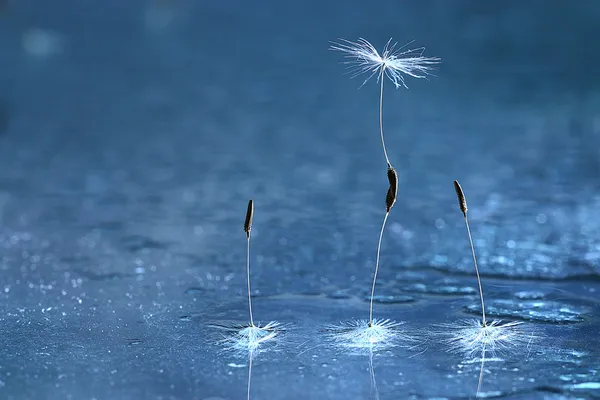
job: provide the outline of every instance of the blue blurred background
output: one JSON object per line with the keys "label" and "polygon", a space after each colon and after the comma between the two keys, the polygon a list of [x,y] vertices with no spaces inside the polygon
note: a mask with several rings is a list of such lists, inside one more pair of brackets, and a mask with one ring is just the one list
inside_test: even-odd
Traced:
{"label": "blue blurred background", "polygon": [[[459,178],[468,198],[474,238],[492,316],[524,320],[549,337],[528,361],[504,359],[490,365],[483,377],[487,397],[563,399],[599,397],[600,183],[600,81],[597,76],[600,5],[597,1],[381,1],[376,3],[331,1],[53,0],[0,0],[0,399],[245,399],[247,362],[219,351],[206,324],[211,319],[246,319],[244,213],[248,198],[256,200],[252,268],[256,313],[266,320],[277,319],[297,327],[279,352],[256,360],[252,389],[253,399],[365,399],[374,396],[366,359],[337,353],[317,337],[322,325],[365,316],[387,183],[378,133],[378,85],[346,77],[341,55],[328,50],[331,40],[366,38],[379,49],[392,37],[443,60],[429,80],[407,80],[409,90],[386,88],[384,118],[388,153],[399,174],[399,196],[383,240],[376,312],[425,331],[431,323],[451,321],[479,312],[468,244],[451,181]],[[374,359],[380,398],[467,398],[475,396],[479,364],[448,356],[435,342],[422,354],[391,352]]]}

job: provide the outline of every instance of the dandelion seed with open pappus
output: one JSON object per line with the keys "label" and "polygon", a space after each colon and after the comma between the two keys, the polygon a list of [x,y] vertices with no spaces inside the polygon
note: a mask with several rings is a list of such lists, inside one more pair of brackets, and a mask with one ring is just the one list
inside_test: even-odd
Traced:
{"label": "dandelion seed with open pappus", "polygon": [[373,76],[377,76],[377,80],[380,84],[379,117],[380,133],[384,155],[388,166],[392,165],[388,156],[383,133],[383,92],[385,76],[391,80],[396,88],[408,88],[405,82],[405,76],[419,79],[426,78],[435,66],[440,63],[440,58],[434,57],[423,57],[425,47],[405,50],[406,45],[399,47],[397,42],[393,43],[391,38],[385,45],[383,50],[380,54],[375,47],[365,39],[359,38],[357,42],[341,39],[337,42],[333,42],[329,49],[344,53],[347,60],[345,63],[349,65],[352,78],[364,74],[368,75],[362,85],[369,81]]}
{"label": "dandelion seed with open pappus", "polygon": [[356,348],[370,348],[378,347],[387,342],[391,343],[402,336],[397,328],[401,324],[388,320],[378,320],[373,318],[373,301],[379,267],[382,240],[385,228],[390,212],[396,201],[398,188],[398,174],[389,159],[383,133],[383,92],[385,77],[389,78],[396,87],[406,87],[404,77],[425,78],[434,65],[439,63],[439,58],[423,57],[424,48],[408,50],[404,50],[405,46],[400,47],[390,39],[385,46],[381,54],[367,40],[360,38],[356,43],[342,39],[337,42],[333,42],[330,49],[344,53],[354,77],[363,74],[367,75],[363,85],[377,74],[377,80],[380,84],[379,119],[380,136],[387,167],[387,175],[389,186],[385,199],[386,209],[379,236],[373,281],[371,290],[369,310],[369,319],[356,321],[349,324],[342,324],[336,327],[329,327],[328,331],[335,341],[347,347]]}

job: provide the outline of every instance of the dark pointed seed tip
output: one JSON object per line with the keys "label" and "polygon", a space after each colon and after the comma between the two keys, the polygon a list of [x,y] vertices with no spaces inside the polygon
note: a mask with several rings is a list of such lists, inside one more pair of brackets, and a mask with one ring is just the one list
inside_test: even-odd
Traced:
{"label": "dark pointed seed tip", "polygon": [[454,186],[457,196],[460,209],[464,216],[466,217],[467,211],[468,209],[466,199],[463,191],[461,186],[457,180],[454,180]]}
{"label": "dark pointed seed tip", "polygon": [[388,175],[389,186],[386,197],[386,212],[389,212],[395,203],[396,202],[398,187],[398,177],[395,169],[388,164],[387,177]]}
{"label": "dark pointed seed tip", "polygon": [[253,216],[254,210],[254,204],[252,199],[250,199],[248,203],[247,211],[244,226],[244,230],[246,233],[247,238],[249,238],[251,233]]}
{"label": "dark pointed seed tip", "polygon": [[397,185],[398,178],[396,170],[390,165],[388,163],[387,175],[390,186],[392,186]]}

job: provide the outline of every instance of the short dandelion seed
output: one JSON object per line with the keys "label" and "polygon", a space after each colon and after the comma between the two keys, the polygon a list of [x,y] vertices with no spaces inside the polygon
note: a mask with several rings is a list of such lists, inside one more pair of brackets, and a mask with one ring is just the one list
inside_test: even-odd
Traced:
{"label": "short dandelion seed", "polygon": [[211,324],[212,327],[224,330],[228,333],[222,341],[226,349],[242,355],[249,356],[247,387],[247,399],[250,399],[253,362],[255,355],[263,351],[266,344],[275,342],[280,337],[278,336],[286,327],[275,320],[263,325],[255,322],[253,316],[250,275],[250,247],[251,235],[254,212],[254,204],[253,200],[249,200],[243,229],[246,234],[247,244],[246,261],[247,291],[249,318],[249,324],[245,325],[241,324],[217,323]]}
{"label": "short dandelion seed", "polygon": [[272,321],[264,325],[255,322],[253,316],[250,277],[250,248],[252,225],[254,213],[254,203],[251,199],[248,204],[244,226],[244,232],[246,233],[247,243],[246,265],[247,285],[247,292],[249,316],[249,325],[242,326],[238,325],[229,326],[219,325],[213,325],[220,328],[234,333],[224,340],[230,349],[237,351],[247,351],[254,352],[258,350],[260,346],[276,338],[279,333],[284,329],[283,325],[276,321]]}
{"label": "short dandelion seed", "polygon": [[441,324],[437,325],[438,331],[433,331],[432,335],[442,338],[443,342],[447,345],[450,352],[462,354],[468,357],[481,353],[481,363],[476,397],[479,397],[482,383],[484,363],[488,352],[492,355],[499,353],[511,352],[518,348],[529,346],[534,338],[533,333],[527,335],[524,330],[523,323],[518,321],[511,321],[505,322],[498,320],[489,321],[486,317],[485,304],[481,280],[468,219],[468,209],[465,195],[459,182],[455,180],[453,184],[457,197],[460,210],[463,216],[469,240],[470,248],[477,279],[482,313],[479,320],[463,320],[456,323]]}
{"label": "short dandelion seed", "polygon": [[535,338],[532,330],[527,330],[523,323],[518,321],[511,321],[491,320],[487,318],[480,274],[469,224],[467,203],[465,195],[459,182],[455,180],[454,185],[460,210],[463,216],[469,240],[470,248],[477,279],[481,306],[481,319],[462,320],[454,323],[436,325],[436,329],[431,332],[432,336],[439,337],[448,347],[448,351],[470,357],[481,353],[481,362],[477,392],[477,397],[479,396],[482,384],[484,363],[488,353],[492,355],[507,353],[511,353],[518,349],[529,348]]}

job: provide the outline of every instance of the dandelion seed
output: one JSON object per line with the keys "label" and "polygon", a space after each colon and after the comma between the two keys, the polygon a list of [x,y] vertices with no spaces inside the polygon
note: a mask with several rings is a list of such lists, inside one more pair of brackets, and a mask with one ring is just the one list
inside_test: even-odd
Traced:
{"label": "dandelion seed", "polygon": [[278,334],[284,330],[285,326],[276,321],[271,321],[265,325],[255,324],[253,316],[250,279],[250,245],[252,225],[254,213],[254,204],[253,200],[249,200],[244,225],[244,229],[247,239],[247,254],[246,261],[247,283],[247,289],[249,316],[250,324],[246,325],[219,323],[210,324],[212,327],[222,329],[226,331],[225,337],[221,342],[225,344],[228,349],[236,351],[247,351],[251,353],[258,351],[260,346],[276,338]]}
{"label": "dandelion seed", "polygon": [[397,175],[393,167],[388,166],[388,179],[390,184],[386,196],[386,211],[381,228],[378,241],[375,268],[369,303],[369,321],[354,321],[336,326],[330,326],[327,330],[332,338],[346,347],[355,348],[368,348],[379,347],[398,338],[407,338],[407,336],[402,336],[397,328],[402,324],[387,319],[385,320],[378,320],[373,318],[373,309],[374,295],[379,267],[380,262],[381,246],[384,231],[390,211],[396,200],[398,185]]}
{"label": "dandelion seed", "polygon": [[481,320],[466,320],[455,323],[435,325],[440,331],[434,331],[433,335],[441,337],[443,343],[447,345],[450,352],[462,353],[469,356],[481,352],[484,361],[486,352],[493,354],[505,352],[511,352],[525,345],[529,346],[535,338],[533,331],[526,328],[522,322],[514,321],[504,322],[499,320],[487,321],[485,311],[485,305],[481,281],[468,220],[468,209],[465,195],[458,181],[454,181],[454,186],[457,196],[460,209],[463,215],[469,239],[473,261],[477,277],[482,313]]}
{"label": "dandelion seed", "polygon": [[396,201],[398,188],[398,176],[389,159],[385,143],[383,131],[383,88],[386,75],[397,87],[407,87],[404,80],[404,75],[416,78],[425,78],[434,65],[440,63],[438,58],[423,57],[424,48],[408,50],[404,50],[406,45],[398,48],[397,43],[392,44],[391,38],[386,44],[381,54],[367,40],[360,38],[356,43],[342,39],[338,42],[333,42],[330,49],[344,53],[355,77],[364,73],[368,74],[363,85],[377,74],[377,80],[380,84],[379,121],[381,142],[387,165],[387,174],[389,186],[386,196],[386,211],[382,224],[378,240],[376,261],[369,306],[369,321],[356,321],[327,328],[329,333],[333,339],[346,347],[357,348],[370,348],[379,347],[383,344],[388,344],[399,338],[407,338],[398,331],[399,323],[388,320],[374,320],[373,315],[373,300],[379,266],[382,240],[385,228],[390,212]]}
{"label": "dandelion seed", "polygon": [[341,39],[337,42],[333,42],[329,49],[344,53],[353,78],[363,74],[368,75],[361,86],[367,83],[373,76],[377,76],[377,80],[380,84],[380,102],[379,113],[380,133],[383,150],[387,165],[391,167],[385,144],[383,132],[383,94],[384,78],[388,77],[397,88],[403,87],[408,88],[405,82],[404,75],[419,79],[427,77],[434,66],[440,63],[440,59],[436,57],[423,57],[424,47],[414,49],[404,50],[409,44],[399,47],[397,42],[392,44],[392,38],[387,42],[381,54],[375,48],[367,39],[360,38],[357,42]]}
{"label": "dandelion seed", "polygon": [[473,261],[476,273],[478,283],[480,299],[482,308],[482,326],[486,327],[485,307],[481,282],[474,247],[467,214],[468,209],[466,199],[462,188],[457,180],[454,180],[453,184],[456,192],[459,204],[460,209],[463,214],[464,219],[469,239]]}

